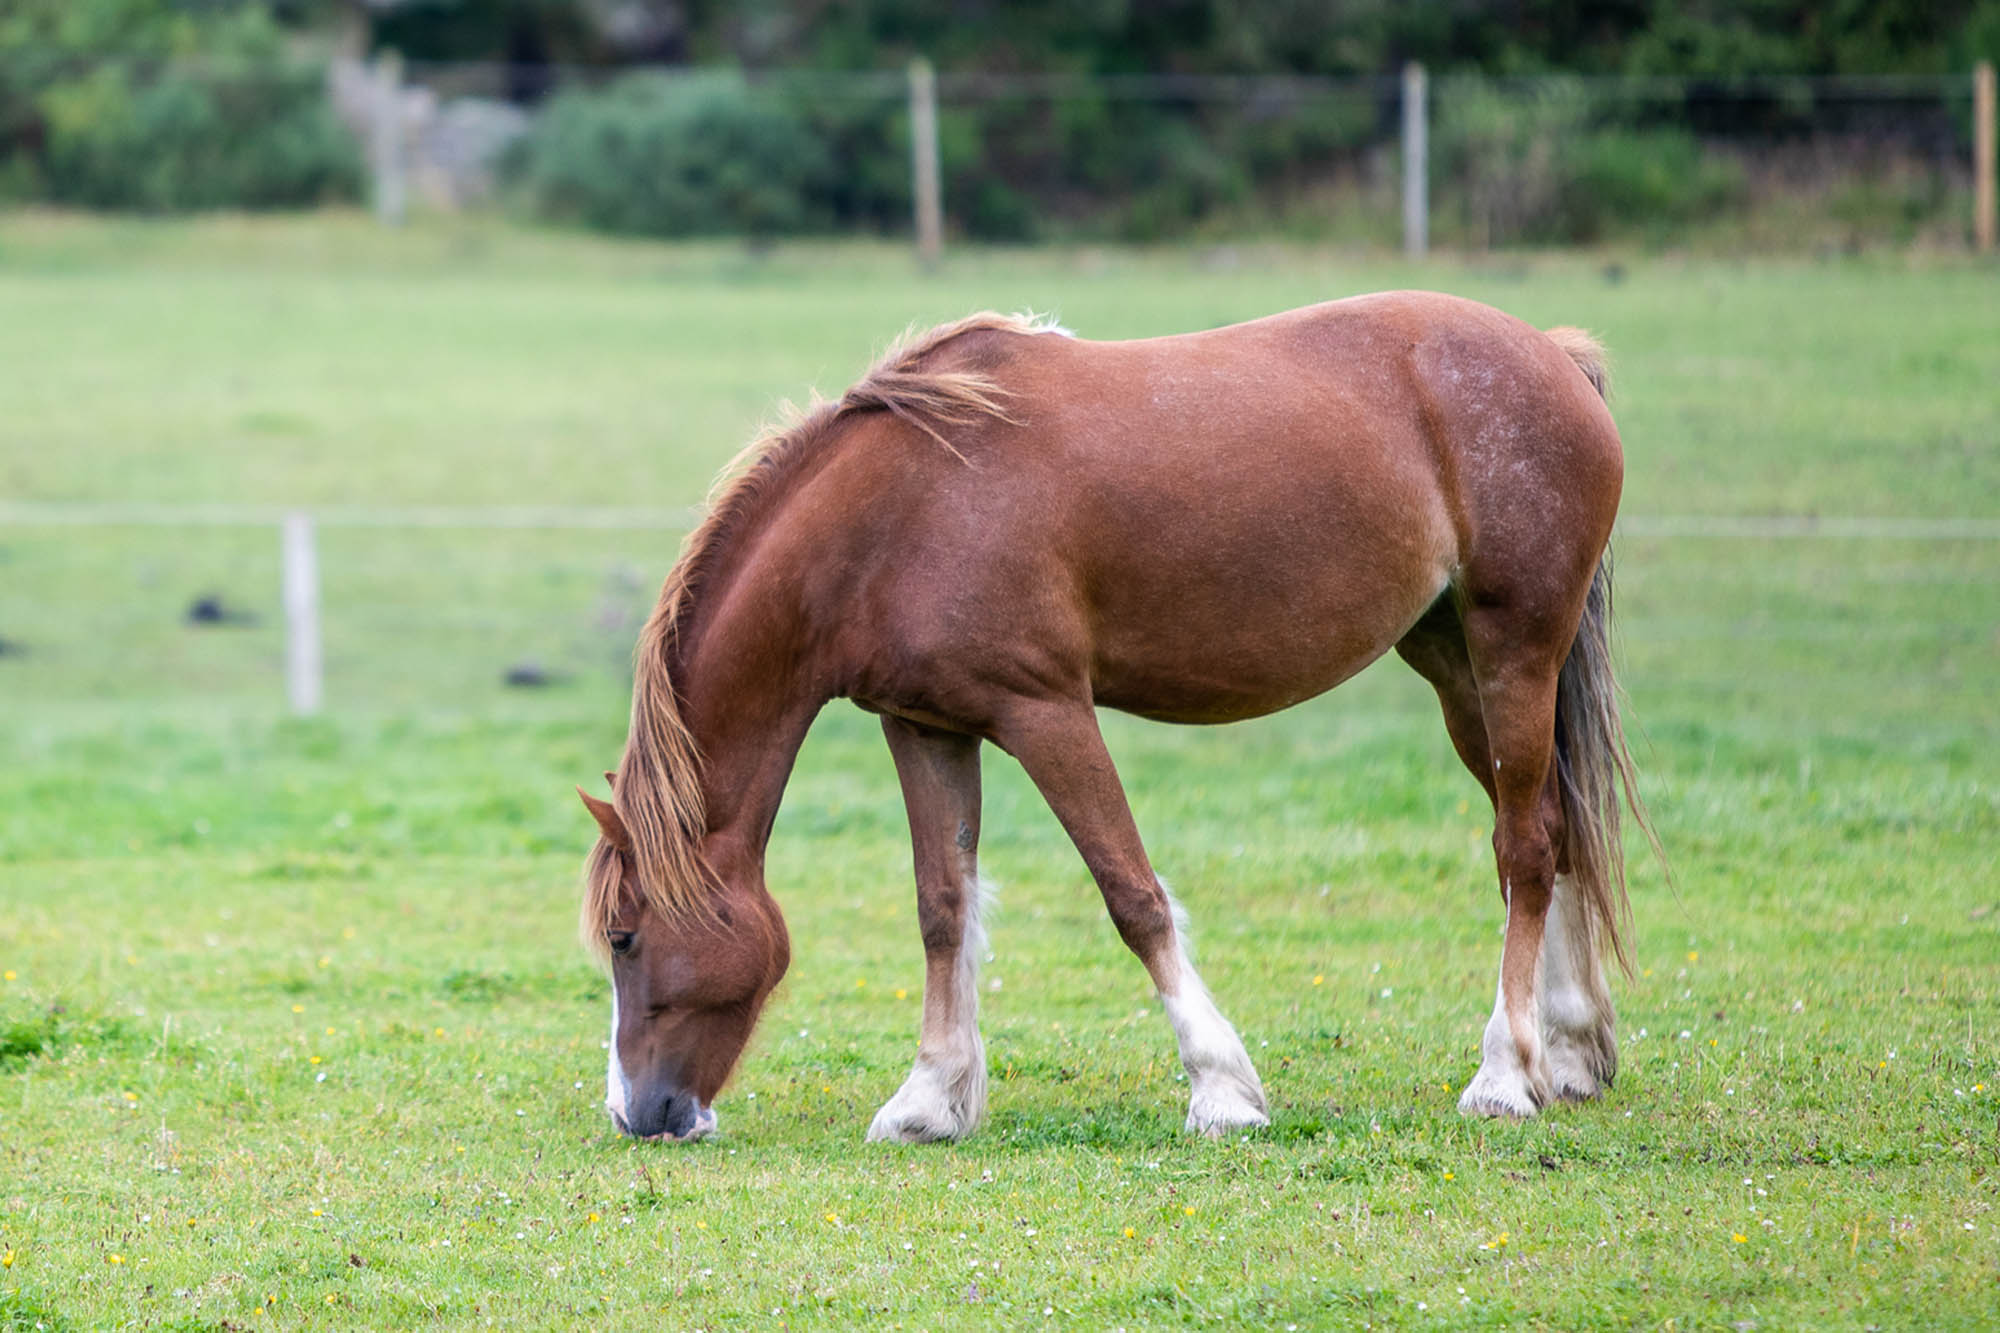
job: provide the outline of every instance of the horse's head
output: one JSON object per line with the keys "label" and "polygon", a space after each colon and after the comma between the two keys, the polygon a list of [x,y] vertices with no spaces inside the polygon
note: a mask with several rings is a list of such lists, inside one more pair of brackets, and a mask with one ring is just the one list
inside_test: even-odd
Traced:
{"label": "horse's head", "polygon": [[717,1121],[711,1105],[743,1051],[765,1002],[789,965],[789,939],[781,916],[755,871],[732,879],[721,867],[705,910],[663,914],[646,903],[633,864],[632,842],[614,805],[579,791],[603,835],[590,860],[586,930],[598,936],[586,942],[609,960],[613,1000],[605,1105],[620,1132],[647,1139],[691,1139],[713,1131]]}

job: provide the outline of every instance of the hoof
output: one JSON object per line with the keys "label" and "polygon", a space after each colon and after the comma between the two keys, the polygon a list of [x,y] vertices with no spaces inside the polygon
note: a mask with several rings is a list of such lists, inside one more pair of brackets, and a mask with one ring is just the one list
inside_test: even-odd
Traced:
{"label": "hoof", "polygon": [[1547,1099],[1536,1097],[1524,1075],[1517,1070],[1495,1075],[1482,1067],[1462,1093],[1457,1106],[1461,1114],[1486,1118],[1526,1119],[1535,1116]]}
{"label": "hoof", "polygon": [[867,1132],[867,1142],[897,1142],[914,1144],[955,1141],[968,1135],[974,1126],[964,1117],[949,1111],[928,1111],[900,1107],[892,1100],[876,1113]]}
{"label": "hoof", "polygon": [[1552,1084],[1556,1098],[1570,1102],[1585,1102],[1597,1098],[1608,1085],[1608,1081],[1600,1081],[1587,1062],[1578,1053],[1567,1050],[1559,1043],[1551,1043],[1550,1056],[1552,1071]]}
{"label": "hoof", "polygon": [[1253,1077],[1247,1078],[1233,1076],[1217,1077],[1209,1086],[1200,1088],[1193,1094],[1184,1128],[1190,1133],[1217,1139],[1236,1132],[1266,1127],[1269,1123],[1266,1100],[1261,1086]]}
{"label": "hoof", "polygon": [[984,1089],[983,1068],[953,1079],[930,1066],[919,1064],[896,1094],[873,1117],[866,1137],[869,1142],[924,1143],[959,1140],[975,1130],[981,1118]]}
{"label": "hoof", "polygon": [[1617,1052],[1612,1031],[1608,1027],[1574,1031],[1553,1031],[1545,1035],[1555,1096],[1567,1101],[1578,1102],[1593,1100],[1612,1085],[1617,1067]]}

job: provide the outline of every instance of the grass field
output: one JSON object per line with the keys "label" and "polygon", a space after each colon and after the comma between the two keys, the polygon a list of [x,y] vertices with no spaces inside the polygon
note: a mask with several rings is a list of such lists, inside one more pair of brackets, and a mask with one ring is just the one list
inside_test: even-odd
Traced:
{"label": "grass field", "polygon": [[[569,788],[616,760],[631,643],[678,533],[324,530],[329,709],[309,723],[283,718],[275,534],[260,529],[0,526],[0,1004],[0,1328],[504,1327],[1992,1327],[2000,1274],[2000,542],[1627,538],[1618,550],[1625,679],[1675,888],[1634,851],[1639,975],[1618,985],[1624,1072],[1605,1100],[1518,1125],[1460,1119],[1500,944],[1486,822],[1420,681],[1393,661],[1281,718],[1198,732],[1106,720],[1151,853],[1193,911],[1207,978],[1260,1062],[1273,1128],[1228,1143],[1188,1142],[1172,1036],[1057,825],[1007,759],[990,758],[983,861],[1003,887],[984,1002],[993,1089],[987,1127],[961,1146],[890,1150],[860,1137],[914,1054],[921,972],[900,800],[873,722],[836,705],[808,740],[772,845],[768,880],[789,914],[797,959],[720,1110],[723,1134],[692,1148],[626,1143],[601,1115],[606,985],[573,941],[578,866],[590,829]],[[927,278],[894,246],[650,247],[433,223],[390,236],[352,218],[146,224],[0,214],[0,500],[686,505],[782,397],[839,388],[902,326],[983,307],[1053,309],[1087,337],[1169,332],[1382,286],[1431,285],[1602,333],[1614,352],[1630,515],[2000,516],[2000,272],[1959,262],[1738,263],[1637,256],[1404,263],[1319,250],[965,252]],[[190,628],[181,611],[210,592],[258,617],[242,628]],[[503,669],[532,658],[557,677],[537,692],[503,687]]]}

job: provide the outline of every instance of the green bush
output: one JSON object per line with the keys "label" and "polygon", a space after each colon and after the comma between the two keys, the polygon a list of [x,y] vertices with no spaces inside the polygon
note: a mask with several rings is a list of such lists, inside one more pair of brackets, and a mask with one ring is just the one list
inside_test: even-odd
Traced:
{"label": "green bush", "polygon": [[552,101],[506,159],[506,172],[536,212],[548,217],[575,220],[605,230],[662,236],[795,233],[830,224],[831,163],[825,149],[787,102],[754,89],[733,72],[678,75],[639,74],[622,77],[603,89],[563,93]]}
{"label": "green bush", "polygon": [[0,107],[8,133],[0,142],[0,186],[8,195],[97,208],[153,211],[304,206],[360,195],[363,177],[358,147],[333,118],[320,68],[287,57],[277,25],[261,6],[247,5],[200,15],[162,0],[123,0],[66,11],[59,0],[23,0],[0,25]]}
{"label": "green bush", "polygon": [[1445,82],[1438,99],[1440,200],[1461,213],[1468,239],[1478,244],[1590,242],[1614,233],[1710,219],[1736,206],[1746,191],[1739,165],[1706,152],[1686,129],[1636,128],[1621,122],[1625,108],[1598,106],[1580,83],[1552,81],[1518,92],[1467,79]]}
{"label": "green bush", "polygon": [[1643,230],[1713,218],[1731,209],[1744,198],[1746,183],[1740,164],[1705,153],[1696,139],[1684,130],[1612,130],[1594,132],[1572,143],[1564,156],[1562,240],[1590,241],[1617,230],[1635,228]]}
{"label": "green bush", "polygon": [[271,69],[225,78],[198,72],[164,72],[151,77],[108,66],[51,91],[43,102],[48,130],[43,169],[49,195],[55,201],[98,208],[161,211],[213,208],[280,208],[356,197],[361,189],[361,168],[355,144],[328,114],[322,77],[313,70]]}

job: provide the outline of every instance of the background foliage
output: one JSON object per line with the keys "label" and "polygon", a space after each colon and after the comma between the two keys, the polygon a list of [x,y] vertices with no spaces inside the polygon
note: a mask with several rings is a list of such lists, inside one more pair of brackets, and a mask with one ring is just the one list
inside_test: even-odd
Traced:
{"label": "background foliage", "polygon": [[802,118],[778,100],[757,96],[734,71],[715,71],[674,78],[638,72],[601,91],[564,93],[552,99],[512,158],[513,171],[532,206],[547,217],[576,219],[606,230],[656,235],[729,234],[762,235],[824,227],[830,219],[825,197],[832,183],[832,160]]}
{"label": "background foliage", "polygon": [[0,198],[41,198],[64,204],[155,211],[226,207],[296,207],[358,196],[361,183],[360,157],[351,137],[336,124],[325,96],[322,66],[293,57],[274,15],[260,5],[188,5],[166,0],[11,0],[0,12]]}
{"label": "background foliage", "polygon": [[[1807,92],[1748,93],[1746,76],[1960,73],[1978,56],[2000,56],[2000,0],[1877,0],[1832,8],[1798,3],[1456,3],[1452,0],[1305,5],[1283,0],[1068,4],[922,0],[850,5],[577,0],[18,0],[0,13],[0,196],[106,208],[291,207],[360,195],[359,150],[326,110],[324,59],[394,48],[418,74],[484,61],[491,93],[548,113],[506,163],[514,200],[530,214],[619,232],[664,235],[901,231],[909,213],[907,118],[895,73],[921,53],[945,74],[1001,81],[943,104],[942,145],[951,224],[974,238],[1003,241],[1088,237],[1140,240],[1296,227],[1326,232],[1331,194],[1388,217],[1398,100],[1393,85],[1302,89],[1267,83],[1242,96],[1129,95],[1128,76],[1383,75],[1416,58],[1437,77],[1436,227],[1447,242],[1480,244],[1588,242],[1626,233],[1653,237],[1739,213],[1756,192],[1745,152],[1716,150],[1733,136],[1761,149],[1828,140],[1822,172],[1852,168],[1855,142],[1888,143],[1892,160],[1821,212],[1900,237],[1955,208],[1950,164],[1964,158],[1964,110],[1950,100],[1856,114]],[[1641,99],[1590,93],[1577,74],[1678,78]],[[1077,78],[1057,97],[1005,79],[1054,75]],[[682,78],[618,72],[636,64],[699,71]],[[887,72],[874,86],[838,81]]]}
{"label": "background foliage", "polygon": [[[1286,0],[864,0],[840,5],[801,0],[642,2],[613,6],[592,0],[374,0],[376,37],[418,59],[722,61],[751,67],[882,68],[923,53],[945,70],[1128,73],[1158,72],[1376,74],[1415,58],[1441,72],[1666,74],[1726,78],[1750,74],[1936,72],[1964,70],[1979,51],[2000,56],[2000,4],[1993,0],[1865,0],[1832,6],[1805,0],[1541,0],[1348,0],[1332,5]],[[652,16],[652,23],[633,24],[634,12]]]}

